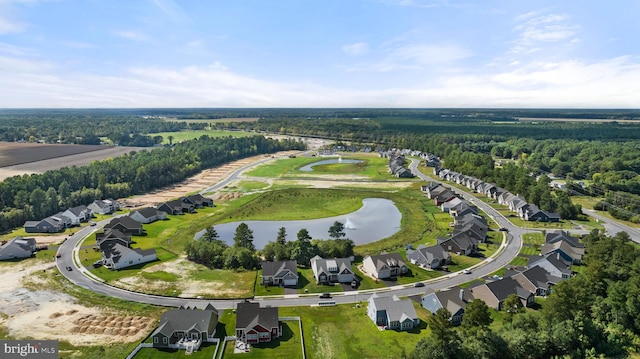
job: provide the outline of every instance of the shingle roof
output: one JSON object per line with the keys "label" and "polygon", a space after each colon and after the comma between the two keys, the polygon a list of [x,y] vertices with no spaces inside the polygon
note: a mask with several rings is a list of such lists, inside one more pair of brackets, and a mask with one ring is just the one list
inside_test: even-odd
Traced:
{"label": "shingle roof", "polygon": [[158,327],[152,335],[159,333],[169,337],[176,331],[186,332],[194,328],[200,332],[208,332],[210,326],[215,327],[218,321],[218,315],[217,311],[211,310],[183,309],[172,309],[163,314]]}
{"label": "shingle roof", "polygon": [[246,302],[242,302],[237,304],[236,328],[241,329],[239,328],[249,329],[259,325],[267,329],[270,329],[278,326],[278,307],[272,307],[260,308],[260,303]]}
{"label": "shingle roof", "polygon": [[404,322],[408,318],[413,320],[418,318],[414,307],[410,299],[400,300],[395,294],[391,297],[382,297],[375,294],[370,298],[374,303],[376,310],[382,310],[386,311],[389,322],[394,321]]}
{"label": "shingle roof", "polygon": [[289,261],[278,261],[262,262],[262,271],[264,276],[282,277],[289,273],[293,273],[297,278],[297,262],[293,260]]}

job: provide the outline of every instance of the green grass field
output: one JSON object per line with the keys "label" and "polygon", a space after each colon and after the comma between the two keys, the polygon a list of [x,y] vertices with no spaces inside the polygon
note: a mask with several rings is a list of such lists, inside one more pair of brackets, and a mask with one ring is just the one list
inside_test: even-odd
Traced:
{"label": "green grass field", "polygon": [[199,138],[204,135],[211,137],[247,137],[257,135],[257,134],[253,132],[233,131],[207,130],[196,130],[192,131],[168,132],[153,133],[148,135],[152,137],[157,136],[162,136],[163,140],[162,144],[170,144],[169,136],[173,136],[172,144],[174,144],[185,141]]}
{"label": "green grass field", "polygon": [[282,327],[282,336],[278,339],[269,343],[253,344],[249,353],[244,353],[234,354],[234,341],[228,341],[224,349],[224,354],[223,358],[255,358],[260,359],[281,358],[294,359],[303,357],[299,325],[299,321],[281,321]]}

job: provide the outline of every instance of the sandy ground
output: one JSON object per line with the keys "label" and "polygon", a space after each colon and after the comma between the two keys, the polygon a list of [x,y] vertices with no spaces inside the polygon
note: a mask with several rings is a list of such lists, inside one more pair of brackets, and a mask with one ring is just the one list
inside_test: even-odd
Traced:
{"label": "sandy ground", "polygon": [[1,267],[2,273],[2,279],[0,283],[0,318],[0,324],[8,329],[9,335],[16,338],[22,338],[31,337],[41,339],[51,339],[66,340],[75,345],[103,345],[112,343],[131,342],[140,341],[147,335],[153,324],[153,319],[136,316],[126,316],[80,305],[75,298],[66,294],[49,290],[30,290],[24,287],[23,281],[27,280],[36,284],[44,280],[32,274],[43,271],[55,271],[55,264],[50,262],[33,265],[33,261],[23,261],[15,263],[3,263]]}

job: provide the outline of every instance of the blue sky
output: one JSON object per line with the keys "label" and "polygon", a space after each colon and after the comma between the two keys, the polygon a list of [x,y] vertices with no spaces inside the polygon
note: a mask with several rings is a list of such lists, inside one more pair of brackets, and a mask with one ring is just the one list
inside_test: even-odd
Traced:
{"label": "blue sky", "polygon": [[576,1],[318,0],[231,0],[225,1],[169,0],[0,0],[0,108],[173,107],[499,107],[640,108],[640,29],[638,1]]}

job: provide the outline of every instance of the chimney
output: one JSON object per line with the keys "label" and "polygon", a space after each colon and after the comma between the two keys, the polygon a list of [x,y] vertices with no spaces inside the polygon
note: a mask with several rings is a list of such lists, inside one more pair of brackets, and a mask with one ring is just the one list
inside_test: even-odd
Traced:
{"label": "chimney", "polygon": [[461,300],[465,301],[464,300],[464,289],[460,289],[459,294],[460,301]]}

